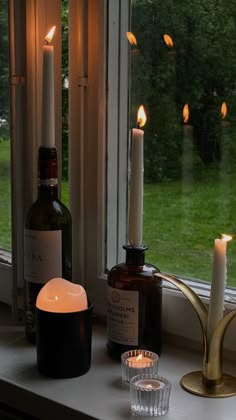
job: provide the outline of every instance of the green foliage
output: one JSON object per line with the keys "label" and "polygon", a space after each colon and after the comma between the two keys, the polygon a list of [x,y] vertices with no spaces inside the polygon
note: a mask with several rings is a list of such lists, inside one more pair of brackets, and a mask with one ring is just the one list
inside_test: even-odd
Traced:
{"label": "green foliage", "polygon": [[[226,100],[228,107],[228,119],[232,121],[235,109],[236,59],[236,3],[225,4],[225,0],[197,0],[193,2],[189,0],[148,0],[133,0],[132,5],[132,31],[138,40],[138,49],[131,48],[131,81],[132,125],[135,120],[135,113],[142,102],[148,111],[149,122],[145,129],[145,179],[152,182],[168,179],[177,179],[181,173],[181,151],[183,138],[182,115],[182,110],[185,103],[189,103],[190,111],[190,118],[189,122],[194,128],[194,149],[199,159],[206,163],[221,161],[221,118],[220,111],[222,102]],[[167,47],[163,39],[164,34],[170,35],[174,43],[173,48]]]}

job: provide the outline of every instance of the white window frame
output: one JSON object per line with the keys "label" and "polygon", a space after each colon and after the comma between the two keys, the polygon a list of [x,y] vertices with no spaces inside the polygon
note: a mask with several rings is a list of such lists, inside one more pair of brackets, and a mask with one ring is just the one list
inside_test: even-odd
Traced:
{"label": "white window frame", "polygon": [[[128,115],[128,48],[126,35],[129,25],[129,3],[125,0],[100,0],[76,1],[70,0],[69,17],[70,22],[69,41],[69,98],[70,168],[70,200],[73,224],[73,280],[85,284],[89,297],[94,304],[96,313],[105,315],[106,307],[106,287],[107,283],[105,270],[123,259],[122,245],[126,242],[127,189]],[[106,26],[113,37],[108,41],[106,34]],[[122,55],[123,59],[122,64],[118,58]],[[87,24],[83,21],[83,17],[87,18]]]}
{"label": "white window frame", "polygon": [[[85,284],[90,300],[95,304],[95,313],[104,315],[106,311],[106,278],[105,269],[123,260],[122,246],[126,240],[127,188],[128,128],[128,48],[125,34],[129,26],[129,3],[125,0],[70,0],[70,121],[70,137],[69,141],[70,161],[69,181],[70,185],[70,204],[73,221],[73,281]],[[13,181],[13,234],[16,249],[13,248],[13,270],[15,281],[15,286],[22,287],[23,220],[26,209],[36,196],[37,148],[40,139],[41,109],[40,95],[35,94],[41,91],[42,40],[49,27],[56,24],[59,29],[61,24],[60,9],[60,0],[36,0],[24,2],[26,13],[26,34],[27,58],[24,62],[19,43],[20,38],[15,38],[18,46],[16,60],[15,74],[26,72],[25,84],[16,90],[16,111],[15,132],[17,140],[13,138],[12,158],[14,163]],[[200,326],[194,310],[180,292],[164,287],[163,300],[163,329],[169,336],[200,342],[202,341]],[[55,68],[56,92],[61,91],[60,65],[61,49],[60,29],[55,40],[56,64]],[[236,336],[232,333],[236,323],[235,319],[228,328],[224,345],[227,349],[236,350]],[[61,117],[61,104],[57,94],[56,118],[58,122],[56,135],[60,161]],[[24,20],[22,4],[17,7],[18,0],[9,0],[16,5],[16,16],[20,16]],[[23,116],[29,113],[32,117],[24,120]],[[109,43],[105,29],[107,23]],[[20,30],[20,26],[15,25],[16,30]],[[23,111],[20,118],[19,108]]]}
{"label": "white window frame", "polygon": [[[95,128],[101,135],[97,138],[100,154],[96,154],[96,151],[91,155],[94,146],[93,142],[97,135],[89,135],[93,129],[89,124],[90,130],[85,140],[90,152],[83,160],[89,159],[91,166],[96,159],[96,169],[89,181],[92,185],[87,184],[89,171],[84,175],[87,189],[87,197],[93,200],[94,205],[85,211],[86,216],[90,213],[89,217],[84,218],[84,223],[86,243],[85,248],[84,277],[88,293],[95,305],[95,312],[104,315],[106,311],[106,278],[104,270],[105,255],[108,268],[124,260],[124,256],[122,252],[122,246],[126,240],[127,188],[128,132],[128,51],[126,33],[129,27],[129,3],[125,0],[108,0],[108,7],[108,52],[107,61],[108,65],[107,84],[107,149],[105,154],[104,124],[103,120],[96,119]],[[196,313],[182,293],[165,283],[163,291],[163,331],[172,341],[185,340],[188,344],[192,342],[202,344],[202,333]],[[232,332],[235,327],[236,319],[229,326],[224,343],[224,347],[231,351],[236,351],[236,337]],[[102,112],[104,116],[104,77],[102,73],[103,68],[99,66],[100,71],[97,81],[98,85],[103,87],[99,92],[99,103],[103,104]],[[205,291],[197,292],[204,294],[203,300],[208,305],[210,284]],[[95,51],[99,51],[97,58],[103,60],[105,56],[103,47],[100,45]],[[93,115],[93,123],[96,113],[96,107],[93,112],[89,111],[89,115]],[[233,305],[226,304],[227,310],[232,309]],[[93,66],[88,73],[91,77]],[[88,85],[90,88],[90,77],[88,77]],[[88,59],[89,60],[91,50],[89,48]],[[92,257],[94,252],[98,259]],[[94,221],[91,225],[91,216]],[[105,8],[106,2],[102,2]],[[106,207],[103,206],[106,199]]]}

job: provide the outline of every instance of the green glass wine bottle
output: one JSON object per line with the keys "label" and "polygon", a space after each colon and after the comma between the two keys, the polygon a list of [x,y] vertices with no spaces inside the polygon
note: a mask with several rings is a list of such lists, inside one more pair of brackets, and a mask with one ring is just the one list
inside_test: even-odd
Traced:
{"label": "green glass wine bottle", "polygon": [[62,277],[71,281],[72,273],[72,224],[70,212],[61,202],[58,198],[57,165],[57,151],[55,147],[40,147],[38,153],[38,195],[37,199],[30,208],[26,217],[24,233],[24,269],[25,291],[25,329],[26,337],[31,343],[35,343],[35,304],[37,295],[44,284],[49,280],[56,277]]}

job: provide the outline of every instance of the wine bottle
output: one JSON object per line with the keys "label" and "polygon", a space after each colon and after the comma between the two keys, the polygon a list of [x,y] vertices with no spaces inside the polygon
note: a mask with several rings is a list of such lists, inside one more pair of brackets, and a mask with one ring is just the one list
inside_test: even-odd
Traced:
{"label": "wine bottle", "polygon": [[151,264],[145,264],[145,256],[146,246],[134,247],[127,245],[123,247],[126,251],[126,261],[113,267],[108,274],[108,290],[107,331],[108,339],[107,344],[108,354],[114,359],[120,360],[121,354],[129,350],[142,348],[161,354],[161,334],[162,290],[162,281],[153,275],[160,270]]}
{"label": "wine bottle", "polygon": [[37,199],[30,208],[26,217],[24,233],[24,268],[25,290],[25,329],[26,337],[31,343],[35,343],[35,304],[37,296],[40,290],[47,281],[55,277],[62,277],[71,281],[72,273],[72,225],[70,211],[58,200],[57,165],[57,151],[55,147],[44,147],[40,146],[38,153],[38,195]]}

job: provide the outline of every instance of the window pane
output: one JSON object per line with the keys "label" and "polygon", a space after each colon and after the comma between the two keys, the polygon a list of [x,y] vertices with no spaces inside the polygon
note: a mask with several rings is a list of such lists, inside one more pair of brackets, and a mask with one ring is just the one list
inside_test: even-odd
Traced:
{"label": "window pane", "polygon": [[10,168],[10,117],[9,94],[9,48],[8,25],[8,1],[6,0],[1,1],[0,16],[0,64],[1,62],[0,71],[0,192],[1,190],[0,199],[0,249],[11,251],[11,191]]}
{"label": "window pane", "polygon": [[[206,281],[211,281],[212,260],[214,240],[221,233],[234,234],[236,213],[236,3],[225,4],[224,0],[200,1],[196,2],[167,0],[132,0],[132,31],[138,43],[130,46],[131,66],[131,120],[134,127],[138,106],[144,103],[148,116],[148,122],[144,128],[145,134],[144,144],[145,156],[144,234],[143,241],[150,247],[146,257],[163,271]],[[236,286],[236,238],[228,244],[228,286]],[[187,111],[183,117],[183,110]]]}
{"label": "window pane", "polygon": [[69,85],[68,72],[68,0],[62,0],[62,56],[62,190],[61,188],[62,201],[67,207],[69,203],[68,184],[68,89]]}

